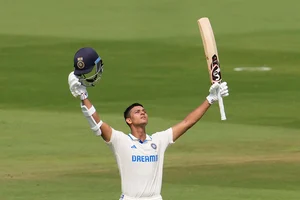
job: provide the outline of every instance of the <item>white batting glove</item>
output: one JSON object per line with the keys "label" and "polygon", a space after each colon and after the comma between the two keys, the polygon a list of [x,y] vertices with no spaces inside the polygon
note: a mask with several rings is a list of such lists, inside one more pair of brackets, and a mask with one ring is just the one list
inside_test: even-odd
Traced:
{"label": "white batting glove", "polygon": [[77,77],[75,76],[73,71],[69,74],[68,78],[68,82],[70,91],[74,97],[77,97],[78,96],[76,92],[76,88],[80,85],[80,82],[79,82]]}
{"label": "white batting glove", "polygon": [[73,70],[69,75],[68,77],[68,81],[69,87],[71,94],[75,97],[80,97],[81,100],[83,100],[87,98],[88,98],[88,93],[85,86],[81,85],[81,83],[79,81],[78,77],[75,75],[74,74]]}
{"label": "white batting glove", "polygon": [[227,82],[222,82],[221,84],[217,83],[212,84],[209,90],[210,93],[206,98],[210,104],[212,104],[217,101],[218,101],[218,93],[220,93],[221,97],[224,97],[229,96],[229,92],[227,84]]}
{"label": "white batting glove", "polygon": [[229,92],[227,84],[227,82],[222,82],[220,85],[220,91],[221,97],[224,97],[229,96]]}
{"label": "white batting glove", "polygon": [[209,104],[212,104],[218,100],[218,94],[220,91],[220,85],[219,83],[215,83],[212,85],[211,86],[209,90],[209,95],[205,98],[208,100]]}

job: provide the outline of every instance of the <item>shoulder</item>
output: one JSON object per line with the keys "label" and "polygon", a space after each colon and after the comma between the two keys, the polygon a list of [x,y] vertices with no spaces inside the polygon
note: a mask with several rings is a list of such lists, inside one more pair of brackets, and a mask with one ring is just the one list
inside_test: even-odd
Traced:
{"label": "shoulder", "polygon": [[115,135],[123,137],[128,137],[128,134],[126,134],[122,131],[118,130],[112,128],[112,134]]}
{"label": "shoulder", "polygon": [[123,131],[117,130],[113,128],[112,127],[112,132],[118,134],[122,134],[126,135]]}
{"label": "shoulder", "polygon": [[168,129],[154,133],[151,137],[152,137],[154,141],[159,141],[159,142],[162,146],[163,148],[161,149],[165,150],[169,144],[175,143],[173,141],[173,130],[172,128],[168,128]]}
{"label": "shoulder", "polygon": [[117,130],[113,128],[112,129],[112,133],[110,141],[106,143],[111,143],[116,142],[120,140],[123,140],[128,138],[128,135],[121,131]]}
{"label": "shoulder", "polygon": [[170,134],[174,133],[173,132],[172,128],[171,127],[165,130],[156,132],[151,135],[151,137],[155,138],[156,137],[164,136]]}

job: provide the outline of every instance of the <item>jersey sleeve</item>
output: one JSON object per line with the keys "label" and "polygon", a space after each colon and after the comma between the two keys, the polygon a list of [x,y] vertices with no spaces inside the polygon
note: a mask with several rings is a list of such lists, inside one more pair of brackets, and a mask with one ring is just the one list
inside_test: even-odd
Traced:
{"label": "jersey sleeve", "polygon": [[174,143],[173,138],[173,132],[172,128],[170,128],[164,131],[154,133],[152,136],[154,138],[160,142],[160,145],[163,150],[167,150],[165,149],[170,145]]}
{"label": "jersey sleeve", "polygon": [[126,136],[123,132],[116,130],[112,128],[112,132],[110,141],[106,142],[104,142],[110,146],[118,146],[118,145]]}

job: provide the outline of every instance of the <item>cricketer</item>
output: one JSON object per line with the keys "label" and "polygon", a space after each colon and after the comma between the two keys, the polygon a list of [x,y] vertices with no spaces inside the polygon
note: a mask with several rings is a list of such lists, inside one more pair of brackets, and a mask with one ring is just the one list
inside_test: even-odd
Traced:
{"label": "cricketer", "polygon": [[102,60],[94,49],[89,47],[80,48],[75,54],[74,59],[74,70],[69,74],[68,79],[69,89],[73,96],[77,97],[81,100],[80,104],[81,110],[83,114],[89,123],[90,127],[95,134],[102,137],[104,141],[111,149],[116,159],[121,179],[121,183],[122,191],[120,200],[162,200],[161,192],[163,171],[164,154],[167,148],[185,133],[189,129],[198,122],[214,102],[218,101],[218,95],[225,97],[229,95],[227,83],[225,82],[212,84],[209,89],[209,93],[204,101],[181,121],[165,130],[156,132],[152,134],[146,133],[146,127],[148,123],[148,115],[144,106],[139,103],[134,103],[125,109],[124,114],[124,119],[130,129],[130,133],[126,135],[123,131],[116,130],[111,126],[103,121],[97,113],[95,108],[88,97],[87,87],[95,85],[100,79],[103,72],[104,65]]}

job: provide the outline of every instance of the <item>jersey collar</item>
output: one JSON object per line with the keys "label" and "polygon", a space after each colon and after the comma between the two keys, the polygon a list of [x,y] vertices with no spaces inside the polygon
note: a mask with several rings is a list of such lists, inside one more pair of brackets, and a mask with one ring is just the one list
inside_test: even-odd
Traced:
{"label": "jersey collar", "polygon": [[152,140],[151,135],[150,137],[147,133],[146,135],[146,138],[144,142],[141,141],[137,138],[130,133],[130,134],[127,135],[134,141],[140,141],[142,143],[146,142],[147,141],[151,141]]}

